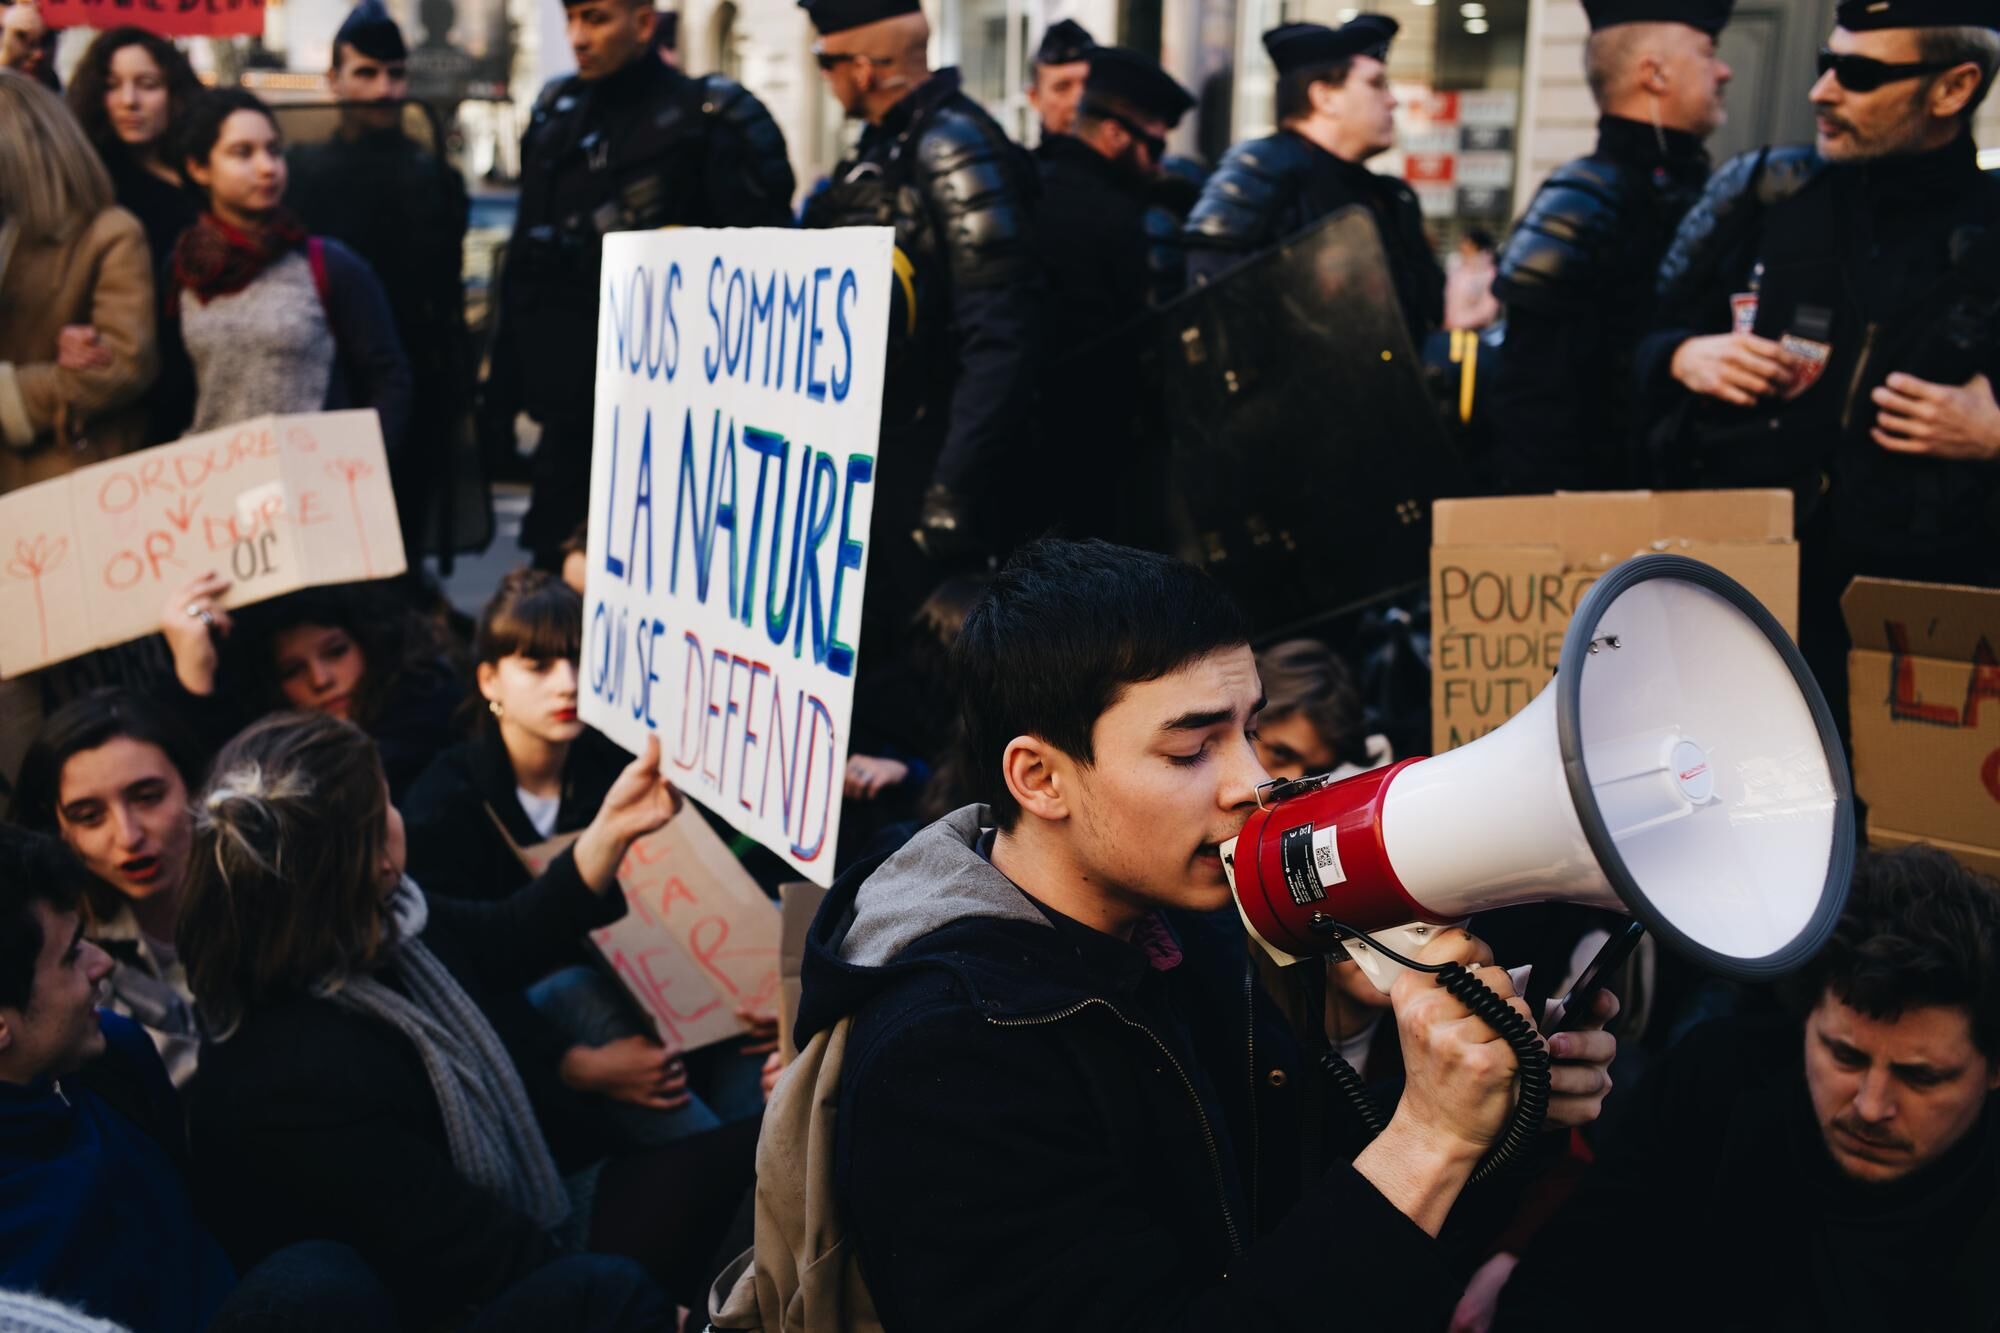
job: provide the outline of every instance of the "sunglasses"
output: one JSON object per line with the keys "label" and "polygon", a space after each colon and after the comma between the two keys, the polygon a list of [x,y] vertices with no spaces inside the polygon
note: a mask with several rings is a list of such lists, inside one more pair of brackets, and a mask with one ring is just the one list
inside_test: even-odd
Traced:
{"label": "sunglasses", "polygon": [[1821,77],[1831,71],[1840,85],[1848,91],[1862,93],[1874,91],[1888,84],[1954,68],[1957,62],[1887,63],[1859,55],[1838,54],[1823,48],[1818,55],[1817,68]]}
{"label": "sunglasses", "polygon": [[1148,131],[1128,117],[1107,108],[1093,108],[1095,113],[1119,125],[1138,143],[1147,149],[1153,162],[1157,164],[1163,159],[1167,148],[1167,139]]}
{"label": "sunglasses", "polygon": [[829,72],[843,64],[855,61],[866,61],[876,64],[888,63],[878,58],[858,53],[830,53],[816,50],[813,54],[819,69],[824,72]]}

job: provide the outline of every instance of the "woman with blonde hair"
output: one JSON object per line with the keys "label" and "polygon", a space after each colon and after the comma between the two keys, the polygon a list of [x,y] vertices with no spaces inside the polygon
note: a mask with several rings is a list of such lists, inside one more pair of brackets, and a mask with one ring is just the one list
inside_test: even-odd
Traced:
{"label": "woman with blonde hair", "polygon": [[[58,97],[25,76],[0,72],[0,220],[0,445],[0,494],[61,474],[142,445],[147,423],[142,400],[157,373],[154,291],[146,234],[135,217],[114,205],[111,178],[85,134]],[[60,339],[68,326],[91,326],[105,355],[82,369],[59,364]]]}

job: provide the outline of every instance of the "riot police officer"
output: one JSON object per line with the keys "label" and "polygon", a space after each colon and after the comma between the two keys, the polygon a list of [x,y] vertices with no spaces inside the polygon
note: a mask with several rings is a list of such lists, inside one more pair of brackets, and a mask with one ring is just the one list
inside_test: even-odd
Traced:
{"label": "riot police officer", "polygon": [[1386,56],[1399,24],[1381,15],[1362,14],[1336,29],[1308,23],[1288,24],[1267,32],[1262,40],[1279,74],[1276,93],[1277,133],[1234,146],[1209,180],[1184,229],[1189,281],[1207,282],[1242,259],[1279,242],[1337,210],[1356,204],[1368,208],[1376,224],[1412,341],[1417,346],[1441,320],[1444,278],[1426,238],[1416,195],[1405,182],[1368,171],[1364,163],[1393,146],[1395,98],[1388,84]]}
{"label": "riot police officer", "polygon": [[[930,31],[916,0],[804,0],[819,37],[814,52],[830,88],[848,115],[868,122],[852,156],[835,169],[828,187],[806,204],[806,226],[889,225],[896,230],[898,257],[882,415],[881,463],[873,519],[878,563],[871,563],[866,617],[899,628],[946,565],[980,561],[1006,548],[1019,498],[1005,488],[1047,483],[1007,464],[1025,435],[1035,294],[1035,268],[1030,236],[1033,162],[961,88],[957,69],[930,70],[925,53]],[[881,557],[905,547],[913,535],[933,562]]]}
{"label": "riot police officer", "polygon": [[1496,470],[1503,489],[1520,492],[1613,488],[1633,484],[1632,357],[1651,320],[1658,267],[1682,217],[1698,198],[1710,171],[1704,140],[1725,121],[1723,93],[1732,73],[1715,51],[1735,0],[1585,0],[1592,33],[1586,53],[1587,80],[1601,113],[1596,150],[1557,169],[1541,187],[1501,253],[1495,293],[1507,306],[1505,360],[1490,400]]}
{"label": "riot police officer", "polygon": [[1682,226],[1661,269],[1660,330],[1640,345],[1639,370],[1661,428],[1654,436],[1661,479],[1676,485],[1789,485],[1795,490],[1802,551],[1801,644],[1831,702],[1844,700],[1846,635],[1837,600],[1852,576],[1863,574],[1947,582],[2000,584],[2000,298],[2000,180],[1979,170],[1971,120],[2000,68],[2000,25],[1990,0],[1844,0],[1811,93],[1818,120],[1815,149],[1762,149],[1724,164]]}
{"label": "riot police officer", "polygon": [[1033,58],[1027,100],[1040,121],[1041,136],[1036,151],[1039,157],[1052,137],[1072,134],[1096,44],[1090,33],[1074,20],[1064,19],[1049,25]]}
{"label": "riot police officer", "polygon": [[1039,443],[1052,475],[1064,476],[1065,485],[1049,489],[1055,517],[1073,534],[1143,540],[1135,526],[1156,515],[1120,510],[1120,501],[1143,500],[1142,475],[1158,473],[1160,459],[1145,467],[1146,447],[1163,439],[1157,359],[1148,355],[1150,327],[1144,320],[1157,294],[1147,227],[1166,153],[1166,138],[1196,100],[1155,62],[1124,49],[1099,47],[1091,55],[1088,79],[1072,134],[1045,139],[1040,154],[1042,192],[1034,240],[1043,278],[1046,335],[1041,350]]}
{"label": "riot police officer", "polygon": [[557,568],[561,544],[584,517],[588,500],[599,267],[604,233],[669,226],[788,225],[793,179],[781,133],[760,101],[724,75],[693,78],[663,63],[652,50],[656,15],[648,0],[568,0],[567,29],[579,72],[544,89],[523,140],[520,206],[499,298],[500,325],[482,409],[486,430],[511,440],[512,411],[521,406],[543,426],[532,469],[534,499],[521,536],[540,566]]}
{"label": "riot police officer", "polygon": [[378,0],[362,0],[336,33],[327,87],[344,104],[337,134],[325,143],[296,146],[290,154],[288,202],[312,231],[337,238],[365,259],[381,280],[413,375],[412,413],[403,446],[392,459],[392,478],[406,554],[416,569],[440,482],[471,391],[462,279],[462,255],[469,208],[463,182],[442,156],[441,145],[416,143],[405,132],[403,99],[409,95],[408,52],[402,33]]}

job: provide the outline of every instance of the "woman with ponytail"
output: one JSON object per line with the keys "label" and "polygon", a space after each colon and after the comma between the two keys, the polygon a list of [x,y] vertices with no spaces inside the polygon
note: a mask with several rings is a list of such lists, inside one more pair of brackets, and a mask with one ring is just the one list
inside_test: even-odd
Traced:
{"label": "woman with ponytail", "polygon": [[572,1254],[589,1234],[590,1215],[571,1200],[588,1158],[546,1135],[540,1111],[562,1100],[552,1061],[513,1051],[534,1029],[520,990],[563,960],[582,934],[623,914],[614,871],[632,841],[673,818],[680,798],[658,774],[657,744],[620,774],[591,824],[545,875],[508,900],[483,905],[428,898],[405,874],[404,832],[371,741],[354,726],[321,714],[285,713],[256,722],[219,753],[197,807],[192,864],[177,934],[188,977],[216,1043],[204,1057],[189,1116],[197,1168],[207,1181],[224,1241],[243,1264],[294,1241],[322,1237],[354,1246],[394,1294],[407,1327],[450,1327],[479,1310],[478,1328],[653,1329],[673,1326],[661,1295],[639,1269],[622,1261]]}

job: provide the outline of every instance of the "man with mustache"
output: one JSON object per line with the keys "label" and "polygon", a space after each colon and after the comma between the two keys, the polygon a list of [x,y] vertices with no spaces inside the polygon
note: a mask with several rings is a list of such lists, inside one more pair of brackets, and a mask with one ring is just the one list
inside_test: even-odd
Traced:
{"label": "man with mustache", "polygon": [[1933,848],[1920,845],[1862,860],[1837,932],[1815,960],[1789,981],[1793,1014],[1715,1022],[1690,1035],[1651,1072],[1609,1134],[1590,1177],[1533,1243],[1500,1298],[1498,1329],[1566,1327],[1784,1329],[1992,1329],[2000,1319],[2000,1282],[1992,1263],[2000,1237],[2000,1150],[1992,1094],[2000,1085],[2000,887]]}
{"label": "man with mustache", "polygon": [[1630,388],[1632,355],[1650,322],[1657,269],[1681,219],[1700,195],[1711,168],[1704,141],[1725,122],[1724,91],[1733,74],[1717,53],[1716,40],[1730,16],[1734,0],[1586,0],[1592,30],[1585,61],[1589,86],[1601,112],[1596,150],[1557,169],[1540,189],[1500,254],[1494,292],[1507,306],[1505,360],[1491,400],[1497,470],[1504,490],[1525,493],[1629,485],[1634,425]]}
{"label": "man with mustache", "polygon": [[1811,93],[1819,124],[1815,148],[1768,148],[1726,163],[1684,223],[1661,270],[1659,331],[1642,343],[1637,366],[1654,429],[1656,481],[1672,485],[1783,485],[1795,490],[1802,552],[1801,644],[1837,716],[1844,716],[1847,638],[1837,599],[1855,574],[1959,583],[2000,583],[2000,339],[2000,180],[1979,170],[1971,124],[2000,67],[2000,16],[1991,0],[1844,0]]}

